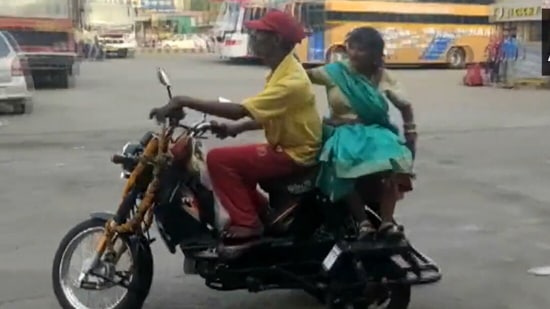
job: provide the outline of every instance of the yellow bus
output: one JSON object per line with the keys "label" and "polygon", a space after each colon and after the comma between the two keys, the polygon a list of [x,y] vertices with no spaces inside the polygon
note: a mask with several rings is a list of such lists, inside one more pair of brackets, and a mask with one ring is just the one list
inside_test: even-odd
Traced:
{"label": "yellow bus", "polygon": [[484,62],[484,53],[493,29],[489,22],[491,0],[389,0],[385,1],[353,0],[304,0],[288,1],[284,6],[284,10],[292,14],[302,22],[310,35],[296,48],[296,54],[306,64],[321,64],[345,56],[343,42],[347,33],[356,27],[371,26],[379,30],[384,36],[386,43],[386,63],[390,65],[403,66],[416,66],[434,64],[447,65],[453,68],[460,68],[469,63]]}

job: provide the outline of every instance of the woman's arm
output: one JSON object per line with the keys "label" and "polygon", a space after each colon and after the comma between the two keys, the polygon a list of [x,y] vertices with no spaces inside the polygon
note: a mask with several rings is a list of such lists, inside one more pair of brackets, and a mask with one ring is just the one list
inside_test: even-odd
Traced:
{"label": "woman's arm", "polygon": [[386,90],[384,91],[387,97],[401,113],[405,126],[408,124],[414,124],[414,112],[411,103],[403,99],[398,96],[391,90]]}
{"label": "woman's arm", "polygon": [[411,103],[403,99],[396,95],[393,91],[389,90],[385,90],[385,94],[390,101],[400,112],[402,116],[403,120],[403,126],[406,143],[408,147],[412,153],[414,159],[416,152],[416,148],[417,134],[413,108]]}
{"label": "woman's arm", "polygon": [[317,67],[315,68],[307,69],[306,72],[310,80],[313,84],[319,85],[326,86],[330,85],[330,81],[328,77],[324,72],[324,71],[323,67]]}

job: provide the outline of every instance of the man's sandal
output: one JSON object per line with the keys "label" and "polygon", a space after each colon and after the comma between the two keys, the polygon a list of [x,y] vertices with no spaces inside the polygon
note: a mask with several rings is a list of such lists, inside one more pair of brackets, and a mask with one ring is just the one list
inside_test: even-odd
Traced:
{"label": "man's sandal", "polygon": [[399,227],[399,226],[395,224],[392,222],[385,222],[380,225],[380,226],[378,230],[378,235],[381,239],[393,241],[403,240],[405,236],[403,232]]}
{"label": "man's sandal", "polygon": [[377,232],[377,231],[368,220],[364,220],[366,221],[361,222],[358,227],[358,239],[360,240],[369,239],[373,239]]}

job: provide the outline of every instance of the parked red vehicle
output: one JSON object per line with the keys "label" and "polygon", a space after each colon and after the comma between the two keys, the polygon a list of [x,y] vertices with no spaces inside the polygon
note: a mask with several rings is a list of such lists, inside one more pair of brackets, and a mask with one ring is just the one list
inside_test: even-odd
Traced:
{"label": "parked red vehicle", "polygon": [[36,86],[41,85],[52,85],[63,88],[68,88],[72,86],[78,70],[78,66],[72,14],[72,0],[33,0],[31,1],[1,1],[0,6],[0,30],[8,31],[16,39],[20,46],[23,54],[26,58]]}

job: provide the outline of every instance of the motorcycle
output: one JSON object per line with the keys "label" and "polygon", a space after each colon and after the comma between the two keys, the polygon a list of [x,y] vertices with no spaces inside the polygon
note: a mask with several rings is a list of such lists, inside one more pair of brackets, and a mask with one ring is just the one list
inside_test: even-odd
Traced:
{"label": "motorcycle", "polygon": [[[150,245],[154,240],[149,231],[154,222],[161,238],[170,252],[176,254],[178,247],[184,256],[183,270],[186,274],[202,276],[208,288],[222,291],[245,290],[257,292],[273,289],[300,289],[313,296],[328,308],[366,308],[407,309],[411,295],[411,286],[434,283],[442,279],[439,269],[432,260],[415,249],[407,239],[393,242],[358,240],[357,224],[352,220],[344,205],[334,204],[315,189],[315,168],[284,179],[274,179],[259,184],[269,197],[269,208],[261,215],[266,235],[248,248],[222,254],[218,247],[224,214],[214,198],[205,171],[201,140],[215,129],[215,125],[204,117],[193,125],[184,125],[184,111],[163,123],[158,132],[147,132],[139,142],[129,142],[123,148],[121,153],[113,155],[112,162],[122,167],[121,177],[126,179],[121,201],[115,213],[99,212],[72,228],[62,240],[55,254],[52,272],[53,288],[59,304],[65,309],[133,309],[142,307],[151,287],[153,275],[153,256]],[[87,238],[91,238],[93,249],[77,268],[77,275],[69,274],[75,251]],[[158,69],[157,76],[171,98],[171,85],[165,70]],[[373,204],[364,208],[376,227],[381,221]],[[82,292],[95,291],[94,297],[80,297]],[[90,303],[101,299],[100,306]]]}

